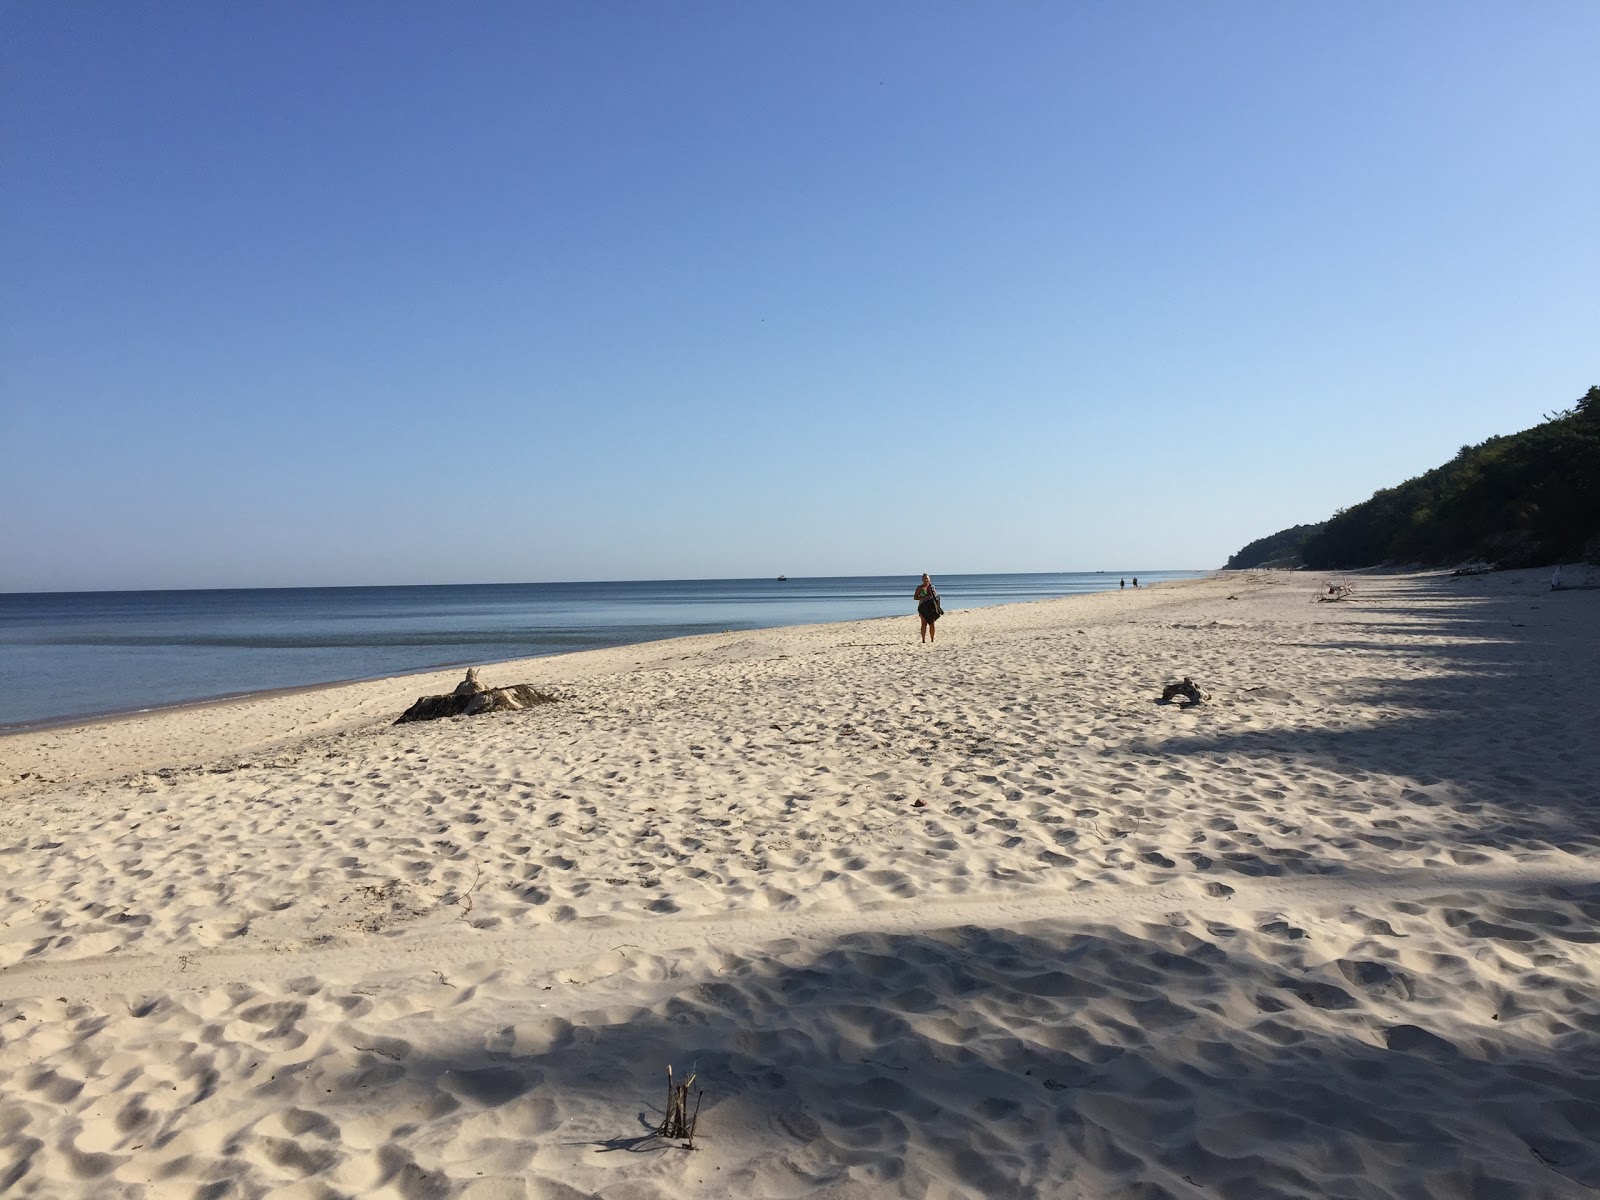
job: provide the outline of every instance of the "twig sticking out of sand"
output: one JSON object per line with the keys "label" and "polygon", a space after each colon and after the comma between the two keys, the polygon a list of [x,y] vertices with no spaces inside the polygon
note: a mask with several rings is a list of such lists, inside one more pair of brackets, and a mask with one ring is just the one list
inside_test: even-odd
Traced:
{"label": "twig sticking out of sand", "polygon": [[686,1148],[693,1149],[693,1142],[703,1090],[698,1093],[692,1115],[688,1110],[687,1102],[690,1090],[698,1075],[692,1074],[681,1085],[674,1082],[673,1069],[670,1063],[667,1069],[668,1092],[665,1118],[657,1131],[658,1136],[665,1138],[686,1138]]}
{"label": "twig sticking out of sand", "polygon": [[465,894],[457,898],[455,902],[458,906],[464,904],[465,906],[457,919],[465,919],[470,916],[474,906],[474,894],[482,881],[482,868],[481,863],[474,860],[475,874],[473,882]]}

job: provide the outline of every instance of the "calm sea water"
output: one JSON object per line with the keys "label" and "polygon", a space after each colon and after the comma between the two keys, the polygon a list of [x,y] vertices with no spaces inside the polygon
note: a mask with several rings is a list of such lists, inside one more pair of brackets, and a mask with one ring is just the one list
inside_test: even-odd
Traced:
{"label": "calm sea water", "polygon": [[[634,643],[712,631],[774,627],[905,614],[911,631],[913,576],[762,580],[724,580],[286,589],[0,594],[0,726],[40,724],[239,694]],[[1118,576],[1099,573],[940,576],[935,581],[949,610],[1118,588]],[[1191,571],[1139,571],[1141,584],[1205,574]]]}

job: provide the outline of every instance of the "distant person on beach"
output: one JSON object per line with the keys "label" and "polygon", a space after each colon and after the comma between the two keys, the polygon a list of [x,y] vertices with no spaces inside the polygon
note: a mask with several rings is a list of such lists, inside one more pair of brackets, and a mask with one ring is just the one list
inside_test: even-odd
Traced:
{"label": "distant person on beach", "polygon": [[1119,580],[1119,589],[1126,589],[1126,580],[1127,579],[1123,578]]}
{"label": "distant person on beach", "polygon": [[925,642],[934,642],[936,633],[935,622],[943,613],[938,593],[932,584],[928,574],[924,573],[914,595],[920,621],[919,640]]}
{"label": "distant person on beach", "polygon": [[1137,577],[1133,577],[1132,581],[1132,585],[1135,589],[1139,588],[1139,583]]}

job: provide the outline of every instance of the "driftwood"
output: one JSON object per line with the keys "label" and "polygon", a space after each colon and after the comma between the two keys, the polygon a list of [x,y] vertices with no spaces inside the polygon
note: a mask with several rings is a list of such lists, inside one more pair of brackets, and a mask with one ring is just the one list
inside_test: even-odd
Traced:
{"label": "driftwood", "polygon": [[1580,573],[1576,581],[1569,577],[1564,577],[1564,567],[1558,566],[1554,571],[1550,586],[1550,591],[1594,590],[1600,587],[1600,576],[1592,567],[1584,565],[1577,568]]}
{"label": "driftwood", "polygon": [[1352,585],[1341,583],[1330,583],[1326,591],[1318,596],[1318,602],[1328,602],[1341,601],[1353,595],[1355,589]]}
{"label": "driftwood", "polygon": [[657,1135],[663,1138],[687,1138],[687,1148],[692,1149],[703,1090],[697,1094],[693,1113],[689,1112],[687,1102],[690,1090],[697,1077],[693,1073],[681,1085],[674,1082],[672,1066],[667,1067],[668,1092],[665,1118],[657,1130]]}
{"label": "driftwood", "polygon": [[1184,677],[1181,682],[1167,685],[1163,691],[1160,703],[1169,704],[1180,695],[1188,700],[1190,706],[1199,704],[1210,696],[1202,693],[1197,685],[1188,677]]}
{"label": "driftwood", "polygon": [[520,710],[557,701],[556,697],[524,684],[491,689],[477,680],[477,667],[467,670],[466,678],[449,694],[422,696],[396,720],[396,724],[458,716],[470,716],[490,712]]}

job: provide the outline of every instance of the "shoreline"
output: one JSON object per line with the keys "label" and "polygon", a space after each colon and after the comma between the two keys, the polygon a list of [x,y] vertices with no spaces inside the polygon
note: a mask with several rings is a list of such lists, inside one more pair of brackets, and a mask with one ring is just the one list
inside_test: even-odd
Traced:
{"label": "shoreline", "polygon": [[[228,693],[141,708],[72,715],[29,722],[0,724],[0,745],[7,736],[29,733],[40,733],[119,722],[134,719],[278,697],[318,692],[350,686],[463,670],[470,667],[484,667],[587,651],[558,651],[509,659],[460,660],[394,673],[352,677],[313,683]],[[648,640],[600,647],[594,649],[612,649],[627,645],[650,645]]]}
{"label": "shoreline", "polygon": [[[393,726],[427,676],[402,676],[27,736],[60,777],[26,781],[0,803],[0,1077],[3,1178],[21,1195],[190,1194],[225,1182],[244,1194],[413,1194],[476,1200],[627,1194],[645,1200],[1116,1195],[1359,1195],[1373,1200],[1489,1194],[1581,1197],[1600,1184],[1593,1032],[1600,1027],[1600,812],[1596,805],[1600,592],[1549,597],[1543,575],[1358,577],[1348,600],[1321,604],[1318,577],[1252,570],[1143,589],[951,611],[932,647],[917,643],[909,616],[688,637],[500,664],[505,678],[558,692],[562,702],[527,710]],[[705,1096],[695,1154],[655,1137],[666,1063],[697,1072]],[[1159,703],[1163,684],[1189,674],[1208,696],[1196,706]]]}
{"label": "shoreline", "polygon": [[[520,670],[525,664],[555,662],[590,655],[618,654],[681,642],[790,630],[825,630],[845,625],[915,620],[915,612],[905,616],[868,617],[810,624],[765,626],[682,635],[503,659],[465,661],[410,671],[270,689],[254,690],[139,709],[0,726],[0,750],[14,749],[19,763],[28,759],[31,748],[20,745],[28,739],[44,739],[103,729],[111,729],[195,713],[252,707],[277,701],[322,696],[339,691],[385,685],[391,689],[406,679],[431,681],[426,695],[450,691],[466,667]],[[1134,589],[1072,593],[1068,595],[949,610],[956,614],[1065,602],[1107,595],[1136,596],[1202,583],[1218,577],[1216,572],[1187,579],[1167,580]],[[23,781],[19,775],[0,770],[0,797]],[[292,732],[269,743],[275,745],[298,740]],[[116,770],[96,773],[93,778],[117,778]],[[40,768],[32,766],[21,769],[31,777]],[[174,767],[187,764],[162,762],[159,766]],[[258,742],[242,748],[242,752],[254,749]],[[59,776],[51,774],[48,781],[59,782]],[[411,701],[407,701],[395,713],[396,717]]]}
{"label": "shoreline", "polygon": [[471,666],[488,665],[476,663],[451,663],[393,675],[357,677],[310,684],[236,692],[140,708],[78,714],[27,722],[0,724],[0,745],[6,737],[22,734],[42,733],[108,724],[248,701],[309,693],[414,674],[429,674]]}
{"label": "shoreline", "polygon": [[[721,630],[707,629],[697,633],[670,632],[654,637],[613,640],[604,636],[607,626],[593,626],[593,644],[580,649],[560,648],[502,657],[482,657],[469,655],[396,671],[360,672],[335,678],[213,693],[134,707],[94,709],[18,721],[0,722],[0,740],[12,734],[39,732],[138,717],[163,712],[307,690],[464,669],[595,650],[610,649],[714,632],[733,632],[838,623],[842,621],[874,619],[878,617],[843,617],[833,621],[768,624],[757,624]],[[529,585],[418,585],[460,590],[478,587],[523,587]],[[234,591],[324,591],[341,589],[230,589]],[[1068,593],[1064,596],[1041,597],[1045,599],[1060,599],[1075,595],[1089,595],[1117,589],[1098,589],[1093,591]],[[605,584],[561,584],[548,586],[588,588]],[[712,580],[704,582],[763,583],[767,581]],[[953,578],[1010,578],[1005,576],[954,576]],[[1025,600],[1000,601],[999,605],[1032,602],[1032,598]],[[381,589],[356,588],[347,590],[404,590],[404,586]],[[699,581],[658,581],[664,585]],[[1196,573],[1192,578],[1204,578],[1209,573]],[[69,597],[86,593],[60,593]],[[996,605],[980,604],[972,607],[991,607]],[[804,584],[806,580],[796,579],[795,584]],[[114,592],[108,594],[121,596],[128,593]],[[1047,577],[1052,573],[1035,573]]]}

